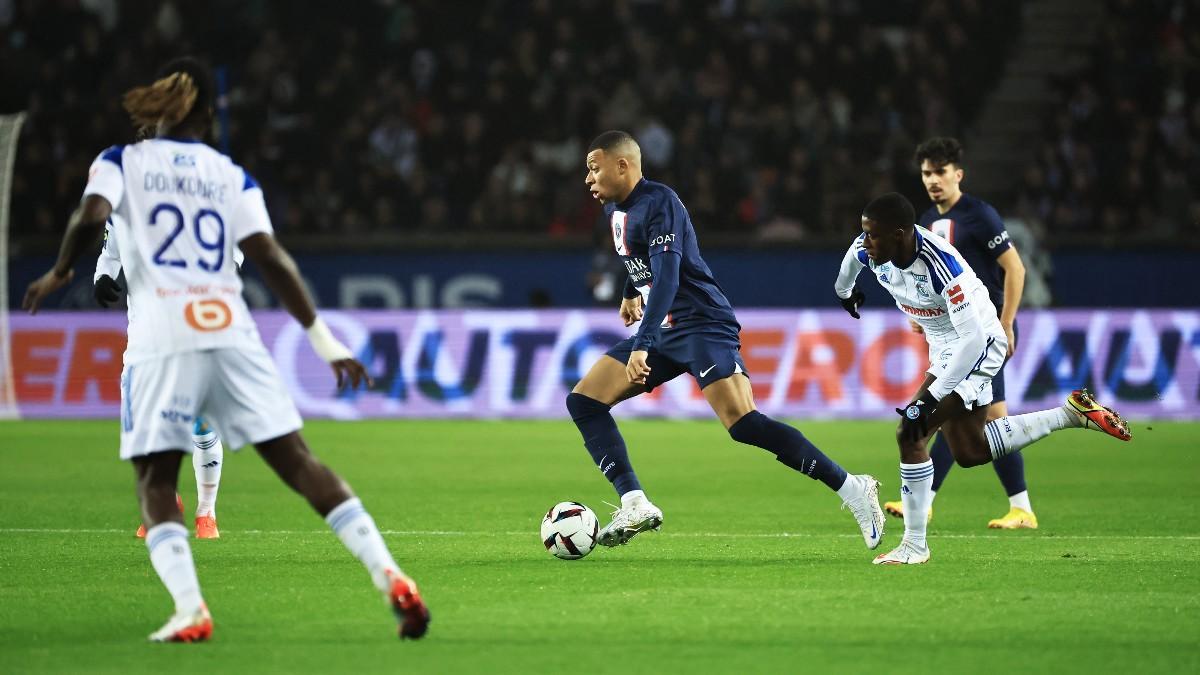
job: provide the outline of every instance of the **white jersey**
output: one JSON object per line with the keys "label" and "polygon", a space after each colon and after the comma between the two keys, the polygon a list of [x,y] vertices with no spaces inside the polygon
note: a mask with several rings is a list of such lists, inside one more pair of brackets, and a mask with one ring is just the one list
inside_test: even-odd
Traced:
{"label": "white jersey", "polygon": [[235,262],[238,242],[253,234],[273,232],[261,189],[250,175],[229,159],[201,142],[160,138],[107,149],[93,162],[84,194],[102,196],[113,206],[112,232],[97,266],[117,264],[125,270],[128,295],[128,342],[125,358],[126,364],[174,353],[225,347],[238,348],[262,344],[241,293],[242,285]]}
{"label": "white jersey", "polygon": [[[102,276],[108,276],[116,281],[122,270],[120,252],[116,242],[117,232],[116,220],[123,220],[120,216],[113,214],[106,223],[102,249],[98,257],[93,278],[93,284]],[[234,261],[239,270],[244,262],[244,254],[239,247],[234,246]]]}
{"label": "white jersey", "polygon": [[985,287],[968,264],[951,244],[937,234],[917,227],[914,261],[903,269],[889,262],[877,264],[868,257],[862,245],[865,234],[855,239],[844,257],[835,286],[836,295],[844,299],[852,294],[858,274],[866,267],[893,297],[898,308],[921,326],[930,348],[931,360],[946,347],[956,347],[953,360],[943,368],[931,392],[940,399],[976,368],[979,354],[986,351],[989,340],[1007,347],[1007,339]]}

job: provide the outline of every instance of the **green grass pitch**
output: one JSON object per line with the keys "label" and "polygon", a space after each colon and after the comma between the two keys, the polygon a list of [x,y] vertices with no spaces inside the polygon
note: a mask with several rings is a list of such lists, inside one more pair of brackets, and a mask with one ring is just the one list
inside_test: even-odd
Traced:
{"label": "green grass pitch", "polygon": [[[1198,424],[1139,423],[1130,445],[1084,430],[1059,433],[1026,451],[1031,497],[1042,524],[1039,531],[994,532],[984,526],[1008,507],[991,467],[953,471],[935,505],[929,565],[910,568],[873,567],[850,516],[826,488],[781,466],[762,451],[730,441],[717,422],[623,421],[634,463],[650,496],[665,512],[664,529],[571,563],[550,558],[538,541],[539,518],[557,500],[582,500],[606,520],[613,495],[583,449],[573,425],[563,422],[312,421],[304,431],[314,450],[352,484],[376,519],[401,565],[417,578],[435,619],[425,641],[397,641],[393,619],[362,570],[315,514],[278,482],[252,451],[227,454],[219,505],[220,541],[192,541],[201,581],[217,626],[213,642],[200,645],[151,645],[144,640],[170,613],[170,602],[133,533],[138,523],[131,469],[116,458],[116,422],[7,422],[0,425],[0,666],[3,673],[454,672],[868,672],[915,668],[925,672],[1197,672],[1200,668],[1200,613]],[[800,429],[851,471],[876,474],[890,499],[898,493],[898,467],[890,423],[801,422]],[[195,490],[189,464],[180,480],[190,516]],[[897,543],[903,524],[889,518],[885,547]]]}

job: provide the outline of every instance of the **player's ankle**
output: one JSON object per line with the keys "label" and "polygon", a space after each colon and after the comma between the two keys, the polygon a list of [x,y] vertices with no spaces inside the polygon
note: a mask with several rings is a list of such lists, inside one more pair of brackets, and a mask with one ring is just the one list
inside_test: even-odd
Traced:
{"label": "player's ankle", "polygon": [[860,497],[864,491],[865,483],[861,478],[853,474],[847,473],[845,481],[841,487],[836,490],[839,497],[844,501],[848,501]]}
{"label": "player's ankle", "polygon": [[628,507],[648,501],[644,493],[644,491],[639,489],[640,490],[632,490],[621,495],[621,501],[622,507]]}

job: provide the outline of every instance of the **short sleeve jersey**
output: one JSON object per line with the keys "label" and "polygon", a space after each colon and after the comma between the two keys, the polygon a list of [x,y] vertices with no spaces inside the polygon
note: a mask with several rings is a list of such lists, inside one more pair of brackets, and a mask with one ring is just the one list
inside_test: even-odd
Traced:
{"label": "short sleeve jersey", "polygon": [[262,344],[241,293],[243,286],[235,264],[235,250],[240,240],[257,233],[273,232],[260,187],[246,171],[227,157],[198,141],[158,138],[126,146],[114,146],[101,153],[92,164],[84,194],[102,196],[113,206],[112,233],[118,250],[114,252],[124,270],[128,287],[129,323],[126,363],[184,351]]}

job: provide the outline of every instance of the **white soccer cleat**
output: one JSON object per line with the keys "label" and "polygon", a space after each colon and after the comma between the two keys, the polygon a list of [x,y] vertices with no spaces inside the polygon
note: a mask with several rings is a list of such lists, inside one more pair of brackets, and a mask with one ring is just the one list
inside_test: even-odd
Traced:
{"label": "white soccer cleat", "polygon": [[662,511],[646,499],[640,499],[628,506],[622,506],[613,513],[612,521],[599,532],[598,543],[605,546],[611,547],[625,544],[637,534],[649,530],[658,530],[661,526],[663,518]]}
{"label": "white soccer cleat", "polygon": [[155,642],[195,642],[207,640],[211,638],[213,627],[212,617],[205,605],[201,604],[198,610],[188,613],[177,613],[170,618],[163,627],[149,636],[149,640]]}
{"label": "white soccer cleat", "polygon": [[923,564],[930,560],[930,551],[928,547],[919,547],[908,539],[904,538],[898,547],[887,553],[879,555],[873,560],[873,564],[880,565]]}
{"label": "white soccer cleat", "polygon": [[861,482],[865,487],[858,497],[852,498],[843,502],[842,508],[849,508],[860,528],[865,543],[869,551],[877,548],[881,542],[884,534],[885,517],[884,512],[879,503],[878,494],[879,482],[870,475],[849,476]]}

